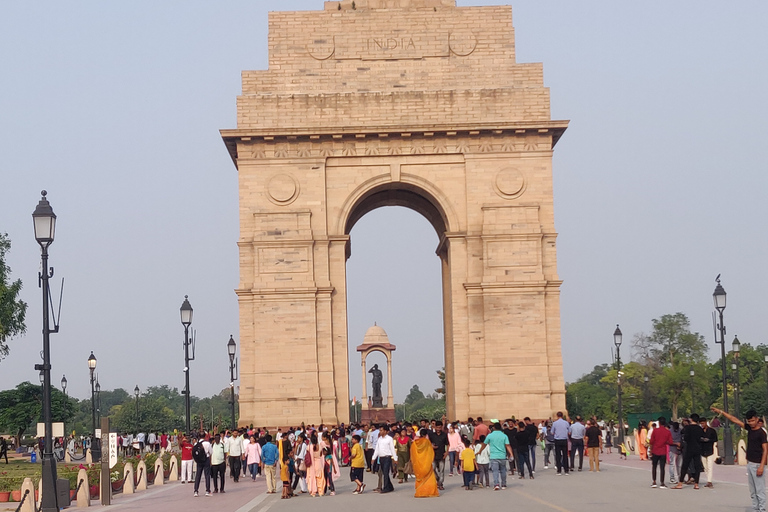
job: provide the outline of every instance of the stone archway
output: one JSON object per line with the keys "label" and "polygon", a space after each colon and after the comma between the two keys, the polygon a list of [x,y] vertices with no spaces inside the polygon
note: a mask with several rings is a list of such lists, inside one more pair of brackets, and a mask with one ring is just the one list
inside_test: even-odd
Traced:
{"label": "stone archway", "polygon": [[437,251],[442,263],[447,405],[449,417],[526,415],[544,418],[565,406],[560,343],[559,300],[552,190],[552,150],[568,123],[550,120],[548,89],[543,87],[541,64],[516,64],[509,6],[457,8],[452,0],[359,0],[354,8],[350,2],[327,2],[325,11],[270,13],[270,70],[243,72],[243,93],[238,99],[238,129],[221,131],[239,174],[240,204],[240,277],[241,382],[240,405],[242,422],[276,425],[349,421],[349,400],[347,342],[346,261],[350,253],[349,233],[354,223],[370,210],[389,204],[410,207],[425,216],[437,230],[440,241]]}

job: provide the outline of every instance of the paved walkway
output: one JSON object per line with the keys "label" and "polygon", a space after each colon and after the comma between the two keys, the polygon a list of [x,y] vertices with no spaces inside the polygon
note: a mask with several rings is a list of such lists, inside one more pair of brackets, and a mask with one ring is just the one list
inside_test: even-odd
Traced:
{"label": "paved walkway", "polygon": [[[412,483],[395,484],[395,492],[385,495],[370,492],[377,482],[371,473],[364,473],[369,489],[362,495],[353,495],[354,486],[348,481],[348,468],[342,468],[342,478],[336,482],[337,495],[313,499],[306,494],[282,501],[279,494],[267,495],[264,477],[252,482],[248,477],[236,484],[227,478],[226,493],[194,498],[192,484],[171,483],[132,495],[117,494],[110,509],[120,512],[135,512],[153,510],[160,512],[303,512],[309,507],[315,512],[399,510],[426,512],[443,512],[448,508],[459,510],[485,510],[523,507],[527,510],[566,512],[604,512],[688,509],[700,511],[747,512],[751,510],[744,466],[715,466],[715,488],[695,490],[690,485],[681,490],[651,489],[650,462],[633,457],[626,461],[619,459],[616,453],[602,455],[601,473],[591,473],[587,470],[566,476],[556,476],[554,468],[544,470],[540,451],[537,455],[538,469],[535,480],[508,477],[508,490],[476,489],[470,492],[463,490],[461,476],[446,477],[446,490],[436,499],[414,499]],[[92,501],[93,506],[100,508],[97,501]]]}

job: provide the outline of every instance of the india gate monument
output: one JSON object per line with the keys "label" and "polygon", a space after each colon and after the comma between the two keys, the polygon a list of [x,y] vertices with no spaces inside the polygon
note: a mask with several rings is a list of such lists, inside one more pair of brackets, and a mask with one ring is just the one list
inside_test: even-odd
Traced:
{"label": "india gate monument", "polygon": [[346,263],[351,253],[350,230],[363,215],[382,206],[404,206],[422,214],[436,230],[442,276],[447,415],[450,420],[480,415],[488,419],[525,415],[541,419],[565,408],[559,313],[560,282],[557,271],[552,175],[553,149],[569,123],[550,119],[550,92],[543,84],[542,63],[516,63],[511,6],[456,7],[454,0],[338,0],[324,2],[324,10],[313,11],[269,14],[269,69],[242,72],[242,94],[237,99],[237,128],[221,132],[238,173],[240,217],[238,302],[241,346],[240,418],[243,423],[287,425],[349,422],[348,344],[360,342],[348,338]]}

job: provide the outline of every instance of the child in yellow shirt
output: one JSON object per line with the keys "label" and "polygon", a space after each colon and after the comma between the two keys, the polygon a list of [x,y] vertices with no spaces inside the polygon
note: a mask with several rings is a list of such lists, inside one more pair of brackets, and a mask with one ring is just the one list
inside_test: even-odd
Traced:
{"label": "child in yellow shirt", "polygon": [[476,470],[475,457],[474,451],[471,447],[471,442],[466,437],[463,441],[465,448],[460,454],[460,459],[462,462],[462,467],[464,479],[464,488],[467,490],[472,490],[472,484]]}
{"label": "child in yellow shirt", "polygon": [[363,481],[364,471],[366,463],[364,452],[360,444],[361,438],[359,435],[352,435],[352,441],[353,445],[351,451],[351,465],[350,477],[351,481],[355,483],[357,487],[353,494],[362,494],[365,487]]}

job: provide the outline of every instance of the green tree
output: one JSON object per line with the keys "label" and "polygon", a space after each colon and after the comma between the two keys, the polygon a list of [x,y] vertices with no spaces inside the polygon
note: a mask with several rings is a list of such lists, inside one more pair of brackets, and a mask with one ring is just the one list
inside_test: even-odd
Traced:
{"label": "green tree", "polygon": [[147,432],[167,432],[182,426],[182,423],[174,411],[164,405],[159,398],[144,397],[139,400],[139,414],[137,423],[135,399],[127,399],[120,405],[113,406],[110,413],[111,426],[118,432],[136,432],[137,424],[140,431]]}
{"label": "green tree", "polygon": [[418,385],[414,385],[409,392],[406,398],[404,403],[408,405],[412,405],[425,399],[424,393],[420,391]]}
{"label": "green tree", "polygon": [[28,304],[18,298],[19,293],[22,287],[21,279],[11,282],[10,277],[11,269],[6,263],[6,255],[12,246],[8,234],[0,234],[0,361],[9,353],[8,341],[12,338],[26,332],[25,317]]}
{"label": "green tree", "polygon": [[[19,446],[22,436],[38,422],[42,420],[42,386],[32,384],[28,382],[24,382],[11,389],[0,392],[0,430],[12,431],[17,439],[17,446]],[[75,411],[75,403],[58,390],[53,387],[51,398],[51,414],[53,422],[67,422],[73,418]]]}
{"label": "green tree", "polygon": [[690,332],[690,321],[684,313],[679,313],[663,315],[660,319],[652,319],[653,330],[650,336],[640,332],[633,338],[633,347],[641,362],[649,366],[660,368],[668,366],[675,367],[679,364],[685,364],[706,361],[706,344],[702,335]]}
{"label": "green tree", "polygon": [[445,368],[444,366],[441,370],[437,370],[437,373],[439,381],[440,381],[441,385],[440,387],[435,389],[435,392],[439,394],[444,395],[446,392],[446,377]]}

